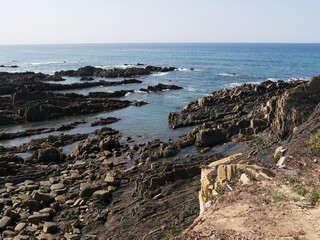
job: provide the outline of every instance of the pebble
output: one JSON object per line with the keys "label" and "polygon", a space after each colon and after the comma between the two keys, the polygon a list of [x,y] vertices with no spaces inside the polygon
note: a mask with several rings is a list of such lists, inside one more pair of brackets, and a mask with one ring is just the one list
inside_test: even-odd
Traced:
{"label": "pebble", "polygon": [[57,224],[54,222],[45,222],[43,226],[43,232],[45,233],[49,233],[53,234],[57,232],[58,230]]}
{"label": "pebble", "polygon": [[73,200],[67,200],[65,203],[65,204],[70,206],[74,204],[76,202]]}
{"label": "pebble", "polygon": [[29,216],[28,221],[31,223],[37,224],[41,222],[50,220],[50,214],[46,213],[36,213],[36,214]]}
{"label": "pebble", "polygon": [[14,231],[19,232],[20,232],[25,228],[27,224],[23,222],[19,222],[21,223],[18,223],[14,229]]}
{"label": "pebble", "polygon": [[80,186],[80,197],[88,197],[92,196],[92,194],[96,191],[101,189],[101,186],[99,185],[93,185],[86,183],[81,183]]}
{"label": "pebble", "polygon": [[12,239],[15,240],[29,240],[30,238],[30,236],[28,235],[20,235],[20,234],[16,236]]}
{"label": "pebble", "polygon": [[7,230],[2,233],[3,238],[12,238],[16,236],[16,233],[13,231]]}
{"label": "pebble", "polygon": [[29,185],[35,185],[35,182],[31,180],[25,180],[24,183],[26,186]]}
{"label": "pebble", "polygon": [[3,231],[6,227],[10,225],[12,221],[11,217],[5,216],[1,218],[0,221],[0,231]]}
{"label": "pebble", "polygon": [[46,205],[51,203],[53,202],[53,198],[50,194],[42,193],[37,191],[35,192],[34,193],[33,198],[39,202],[41,202]]}
{"label": "pebble", "polygon": [[56,184],[53,184],[50,188],[51,192],[52,191],[60,190],[65,188],[65,185],[60,183]]}
{"label": "pebble", "polygon": [[51,208],[45,208],[43,209],[42,209],[38,212],[41,213],[47,213],[52,214],[53,213],[53,209]]}
{"label": "pebble", "polygon": [[31,212],[36,211],[38,211],[40,208],[40,203],[38,201],[34,200],[26,200],[28,201],[24,201],[22,204],[22,207],[25,208],[29,209]]}

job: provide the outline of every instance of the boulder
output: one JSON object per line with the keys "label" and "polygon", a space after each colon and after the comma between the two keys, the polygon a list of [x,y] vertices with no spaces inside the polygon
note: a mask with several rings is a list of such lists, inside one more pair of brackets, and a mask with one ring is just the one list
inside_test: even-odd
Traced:
{"label": "boulder", "polygon": [[45,205],[49,205],[53,202],[54,198],[49,194],[44,193],[37,191],[35,191],[32,196],[34,200],[35,200]]}
{"label": "boulder", "polygon": [[99,146],[100,150],[104,151],[105,150],[111,150],[115,148],[117,148],[121,145],[120,144],[117,138],[113,137],[107,137],[107,138],[102,140],[101,142],[100,140]]}
{"label": "boulder", "polygon": [[226,134],[220,129],[203,129],[205,130],[200,130],[198,134],[197,133],[197,137],[196,141],[198,146],[209,147],[219,144],[224,142],[226,138]]}
{"label": "boulder", "polygon": [[2,235],[4,239],[8,239],[12,238],[16,236],[16,233],[15,232],[10,230],[7,230],[3,232]]}
{"label": "boulder", "polygon": [[24,201],[21,206],[23,208],[30,209],[28,210],[32,212],[40,210],[41,206],[40,207],[40,202],[39,202],[35,200],[26,200],[28,201]]}
{"label": "boulder", "polygon": [[98,200],[105,201],[111,196],[111,195],[110,191],[106,190],[97,190],[99,191],[95,191],[92,196],[96,199]]}
{"label": "boulder", "polygon": [[162,152],[163,159],[164,158],[170,158],[176,156],[179,152],[179,150],[174,146],[169,146],[165,148]]}
{"label": "boulder", "polygon": [[82,197],[91,197],[93,193],[101,189],[101,186],[99,185],[92,185],[88,183],[81,183],[80,188],[80,192],[79,196]]}
{"label": "boulder", "polygon": [[38,151],[38,162],[48,163],[57,162],[61,161],[63,159],[62,156],[61,152],[56,148],[55,148],[51,147],[53,148],[48,148],[44,150],[40,149]]}

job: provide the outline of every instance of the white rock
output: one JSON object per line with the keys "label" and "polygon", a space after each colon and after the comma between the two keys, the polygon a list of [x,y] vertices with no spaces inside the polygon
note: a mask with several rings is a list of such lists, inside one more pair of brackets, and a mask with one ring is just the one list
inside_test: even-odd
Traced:
{"label": "white rock", "polygon": [[242,184],[243,185],[249,184],[250,180],[245,173],[243,173],[240,178],[240,181]]}
{"label": "white rock", "polygon": [[277,165],[278,168],[284,168],[285,167],[285,163],[284,165],[286,159],[287,158],[283,156],[283,157],[280,158],[276,165]]}

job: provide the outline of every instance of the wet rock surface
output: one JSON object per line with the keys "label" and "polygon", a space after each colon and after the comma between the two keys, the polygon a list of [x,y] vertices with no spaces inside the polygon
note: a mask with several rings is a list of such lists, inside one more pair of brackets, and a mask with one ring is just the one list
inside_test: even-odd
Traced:
{"label": "wet rock surface", "polygon": [[[169,123],[172,128],[195,126],[190,132],[175,139],[143,141],[124,136],[117,130],[106,126],[98,128],[90,134],[63,134],[36,139],[17,147],[0,147],[0,231],[3,238],[28,239],[106,239],[106,235],[111,239],[166,239],[176,235],[189,226],[199,214],[198,194],[200,190],[201,167],[223,157],[217,149],[210,150],[213,146],[231,141],[246,141],[248,145],[247,155],[254,154],[279,140],[291,135],[295,128],[308,118],[319,102],[320,78],[314,78],[308,82],[301,81],[291,82],[265,82],[259,85],[245,85],[232,89],[221,90],[190,104],[183,112],[169,114]],[[112,98],[122,97],[135,90],[122,90],[114,92],[92,92],[86,96],[72,93],[58,93],[57,90],[83,88],[97,84],[115,86],[112,84],[140,84],[139,80],[132,79],[115,82],[88,82],[76,84],[55,85],[43,81],[61,81],[63,76],[82,76],[88,81],[92,77],[134,77],[155,72],[175,71],[175,68],[161,68],[148,66],[144,68],[130,68],[119,70],[103,70],[91,67],[87,67],[74,71],[65,71],[57,73],[53,76],[32,73],[10,74],[0,74],[2,100],[0,104],[0,123],[4,124],[51,119],[68,116],[110,111],[131,106],[143,106],[145,102],[130,102]],[[69,130],[84,122],[80,121],[54,128],[42,128],[14,133],[1,133],[0,138],[11,139],[39,134]],[[140,91],[153,92],[182,89],[174,85],[159,84],[140,89]],[[108,117],[92,123],[92,126],[101,126],[117,122],[118,118]],[[63,147],[70,145],[74,149],[70,152],[63,152]],[[220,169],[219,180],[224,171],[228,177],[228,168]],[[30,153],[28,157],[23,158],[17,153]],[[249,180],[242,176],[243,183]]]}
{"label": "wet rock surface", "polygon": [[[87,238],[92,239],[103,239],[107,235],[114,238],[125,238],[140,239],[144,237],[154,239],[169,236],[187,227],[198,214],[197,195],[199,188],[200,169],[199,164],[216,158],[216,156],[192,158],[186,155],[185,164],[166,163],[145,161],[139,157],[139,153],[147,152],[154,145],[162,145],[158,141],[133,145],[132,139],[123,137],[110,128],[106,128],[103,135],[97,138],[86,140],[76,145],[71,155],[62,156],[58,148],[50,147],[49,141],[44,150],[38,150],[35,143],[30,145],[34,146],[35,155],[28,160],[7,159],[8,163],[14,160],[18,170],[15,176],[0,176],[1,197],[0,202],[1,231],[3,236],[25,236],[43,238],[44,234],[54,239],[69,238],[71,233],[73,239]],[[56,142],[59,138],[52,137],[53,146],[59,146]],[[171,144],[164,144],[164,150]]]}
{"label": "wet rock surface", "polygon": [[238,141],[247,140],[259,134],[265,134],[264,142],[269,146],[278,141],[286,138],[293,132],[294,128],[306,121],[313,111],[320,100],[319,93],[320,89],[319,85],[320,81],[320,77],[315,77],[309,81],[298,81],[286,82],[282,81],[274,82],[269,81],[258,84],[247,84],[231,89],[225,89],[214,92],[210,96],[199,99],[197,102],[190,103],[182,112],[169,113],[169,124],[172,129],[188,126],[197,126],[189,133],[184,137],[194,140],[196,145],[202,147],[210,147],[227,142],[233,139]]}
{"label": "wet rock surface", "polygon": [[[142,81],[135,79],[127,79],[120,81],[107,81],[101,80],[97,82],[90,82],[67,84],[56,84],[46,83],[46,81],[56,81],[63,80],[57,75],[49,75],[38,73],[27,72],[25,73],[0,73],[0,94],[1,98],[0,105],[0,125],[4,125],[28,122],[35,122],[77,115],[84,115],[103,112],[112,111],[125,108],[131,105],[137,106],[137,102],[132,102],[125,100],[113,99],[123,97],[128,93],[134,92],[134,90],[120,90],[112,92],[91,92],[87,95],[83,95],[74,93],[60,93],[56,91],[66,91],[89,88],[100,86],[108,87],[132,84],[141,84]],[[167,90],[176,90],[181,89],[179,86],[159,84],[155,86],[150,86],[146,89],[141,89],[141,91],[150,92],[155,92]],[[157,71],[171,71],[171,68],[161,68],[153,67],[151,68],[142,69],[147,74]],[[30,132],[25,135],[31,135],[34,133]],[[122,77],[121,74],[114,77]],[[0,137],[5,138],[6,134]]]}

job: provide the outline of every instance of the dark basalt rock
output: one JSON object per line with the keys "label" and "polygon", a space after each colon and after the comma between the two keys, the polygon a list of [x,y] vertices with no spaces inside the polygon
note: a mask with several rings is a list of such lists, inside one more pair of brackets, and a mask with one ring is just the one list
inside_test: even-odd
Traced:
{"label": "dark basalt rock", "polygon": [[7,116],[6,112],[0,112],[0,125],[5,125],[12,124],[16,122],[15,119],[15,118],[10,112]]}
{"label": "dark basalt rock", "polygon": [[127,93],[132,92],[134,91],[132,90],[118,90],[120,91],[115,91],[110,93],[108,92],[90,92],[88,96],[91,98],[115,98],[124,97]]}
{"label": "dark basalt rock", "polygon": [[119,133],[120,132],[111,128],[106,127],[102,127],[104,128],[99,129],[94,132],[95,135],[102,137],[110,136],[115,135]]}
{"label": "dark basalt rock", "polygon": [[108,137],[99,142],[99,147],[101,151],[107,150],[111,150],[119,147],[120,145],[120,144],[117,138],[112,136]]}
{"label": "dark basalt rock", "polygon": [[148,102],[140,101],[135,101],[133,104],[133,106],[140,107],[148,104]]}
{"label": "dark basalt rock", "polygon": [[[115,86],[125,84],[138,84],[142,81],[135,79],[127,79],[116,82],[107,82],[105,81],[69,84],[51,84],[42,82],[55,78],[59,78],[59,76],[52,76],[43,74],[27,73],[14,74],[4,73],[0,73],[0,82],[7,87],[0,88],[0,94],[12,93],[11,97],[1,97],[0,108],[0,125],[4,125],[16,123],[42,121],[48,119],[54,119],[69,116],[95,113],[115,110],[127,107],[131,105],[141,105],[144,103],[132,103],[128,101],[115,100],[110,98],[116,98],[123,97],[128,93],[134,92],[134,90],[123,90],[112,92],[91,92],[86,96],[74,93],[58,93],[54,91],[70,90],[98,86]],[[171,90],[182,89],[174,85],[159,84],[155,86],[150,86],[146,89],[141,89],[146,92],[154,92],[166,90]],[[167,69],[162,70],[167,72]]]}
{"label": "dark basalt rock", "polygon": [[0,65],[0,68],[17,68],[20,66],[15,65],[5,66],[7,65]]}
{"label": "dark basalt rock", "polygon": [[91,126],[95,126],[104,125],[110,124],[120,121],[120,119],[112,117],[108,117],[110,118],[100,119],[100,120],[95,122],[91,124]]}
{"label": "dark basalt rock", "polygon": [[91,77],[83,77],[79,80],[82,81],[92,81],[95,79]]}
{"label": "dark basalt rock", "polygon": [[80,68],[77,70],[72,70],[56,72],[55,75],[58,76],[69,76],[86,77],[91,76],[107,78],[129,77],[141,76],[145,75],[149,75],[154,72],[166,72],[173,71],[177,68],[172,67],[166,68],[168,67],[161,68],[163,67],[148,66],[144,68],[138,68],[136,67],[121,69],[116,68],[112,69],[108,69],[96,68],[91,66],[88,66]]}
{"label": "dark basalt rock", "polygon": [[46,83],[46,81],[62,81],[66,80],[56,75],[50,75],[39,73],[28,72],[22,73],[10,73],[0,72],[0,85],[1,83],[0,91],[0,95],[6,95],[21,91],[33,92],[36,91],[61,91],[68,90],[81,89],[100,86],[114,86],[126,84],[138,84],[143,83],[139,80],[135,79],[128,79],[121,81],[114,81],[110,82],[101,80],[98,82],[89,82],[69,84],[54,84]]}
{"label": "dark basalt rock", "polygon": [[63,160],[63,157],[60,151],[56,148],[49,148],[42,150],[38,150],[38,154],[37,158],[38,162],[47,163],[55,163],[60,161]]}
{"label": "dark basalt rock", "polygon": [[224,132],[220,129],[202,129],[198,132],[197,137],[197,141],[198,145],[205,147],[209,147],[215,145],[223,143],[226,141],[226,133]]}
{"label": "dark basalt rock", "polygon": [[147,89],[141,88],[140,91],[149,92],[158,92],[168,90],[179,90],[184,88],[174,85],[168,85],[160,83],[155,86],[148,86],[148,88]]}

